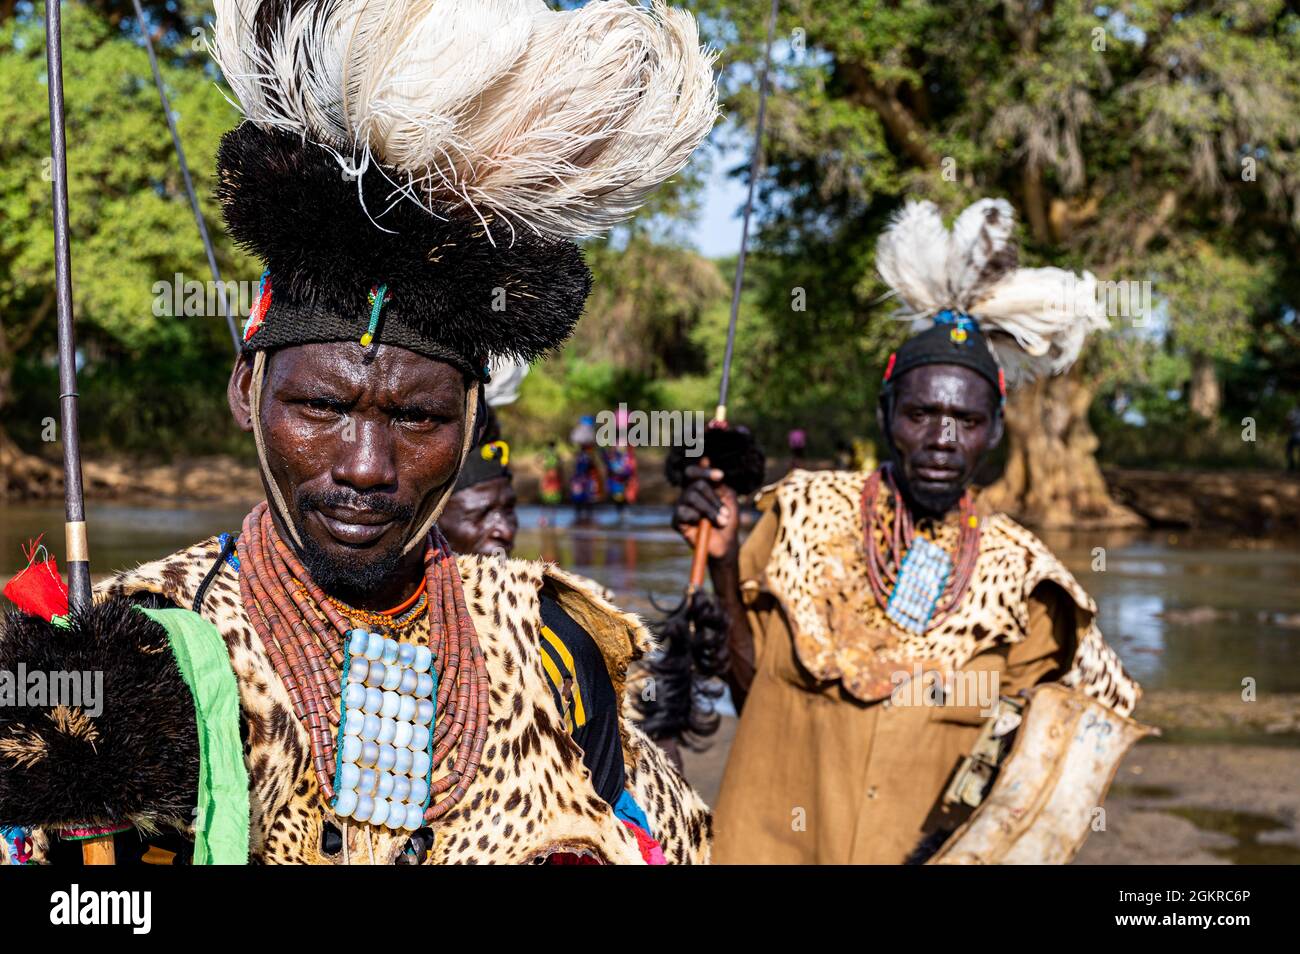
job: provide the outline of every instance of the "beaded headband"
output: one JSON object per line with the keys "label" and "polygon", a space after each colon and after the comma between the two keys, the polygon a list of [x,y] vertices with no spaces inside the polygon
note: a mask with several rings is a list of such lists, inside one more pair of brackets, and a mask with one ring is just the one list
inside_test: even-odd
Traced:
{"label": "beaded headband", "polygon": [[945,309],[934,316],[934,325],[910,339],[889,356],[883,378],[882,400],[889,394],[898,378],[906,372],[925,365],[950,364],[966,367],[981,375],[995,387],[1000,398],[1000,405],[1004,405],[1007,393],[1005,373],[994,356],[974,316]]}

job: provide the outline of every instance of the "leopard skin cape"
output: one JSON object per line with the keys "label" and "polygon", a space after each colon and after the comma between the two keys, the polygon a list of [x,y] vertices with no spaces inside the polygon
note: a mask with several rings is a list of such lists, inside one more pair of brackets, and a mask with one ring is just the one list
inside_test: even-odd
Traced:
{"label": "leopard skin cape", "polygon": [[1071,668],[1060,681],[1128,716],[1136,705],[1141,692],[1095,624],[1096,605],[1062,563],[1034,535],[1002,513],[983,520],[978,558],[969,588],[953,613],[923,634],[915,634],[892,623],[872,593],[864,560],[860,500],[869,472],[796,470],[779,482],[764,488],[757,499],[761,508],[779,508],[779,528],[765,571],[768,586],[786,611],[800,663],[819,680],[840,680],[847,693],[870,703],[887,697],[896,684],[890,678],[898,672],[953,670],[999,642],[1016,643],[1026,638],[1029,594],[1046,581],[1056,585],[1075,603],[1078,641]]}
{"label": "leopard skin cape", "polygon": [[[540,863],[554,853],[583,855],[605,863],[643,864],[635,837],[595,792],[577,746],[563,728],[548,687],[539,649],[540,591],[546,584],[565,611],[590,633],[604,656],[616,693],[622,699],[627,665],[650,648],[652,637],[637,616],[619,611],[600,595],[551,564],[461,555],[458,559],[468,606],[485,653],[491,686],[489,730],[481,767],[463,802],[438,823],[425,864],[484,863]],[[200,613],[215,625],[227,643],[239,690],[251,800],[250,861],[271,864],[392,864],[402,853],[410,835],[354,824],[343,826],[322,799],[312,767],[307,731],[294,716],[290,700],[244,610],[235,569],[223,561],[205,593]],[[710,811],[659,749],[623,715],[620,725],[629,790],[644,811],[669,863],[708,863],[712,833]],[[97,598],[154,592],[188,608],[222,549],[216,536],[164,558],[118,574],[96,587]],[[345,830],[341,850],[327,854],[321,839],[326,821]],[[417,628],[410,637],[422,643],[426,635]]]}

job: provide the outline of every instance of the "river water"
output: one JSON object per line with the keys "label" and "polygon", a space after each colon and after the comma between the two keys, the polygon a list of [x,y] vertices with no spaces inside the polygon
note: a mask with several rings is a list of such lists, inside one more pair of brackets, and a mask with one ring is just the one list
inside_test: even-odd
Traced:
{"label": "river water", "polygon": [[[1300,739],[1292,728],[1279,736],[1243,735],[1238,728],[1190,735],[1178,729],[1179,712],[1196,710],[1203,699],[1228,700],[1219,710],[1240,714],[1243,680],[1253,680],[1260,700],[1300,691],[1300,541],[1266,541],[1170,532],[1049,534],[1045,539],[1098,602],[1102,632],[1153,699],[1164,697],[1163,736],[1136,747],[1124,762],[1106,805],[1112,821],[1107,837],[1092,836],[1079,857],[1079,863],[1300,863],[1300,777],[1293,752]],[[668,525],[668,507],[637,507],[620,517],[612,510],[599,511],[592,526],[573,526],[568,508],[522,507],[516,555],[550,560],[613,588],[620,605],[652,619],[677,600],[688,574],[690,554]],[[93,576],[160,557],[217,532],[238,529],[246,507],[160,504],[156,507],[109,504],[90,508],[89,529]],[[45,531],[62,557],[62,508],[57,505],[0,506],[0,580],[22,568],[21,544]],[[687,753],[686,774],[707,801],[715,800],[735,720],[726,717],[712,747],[702,753]]]}
{"label": "river water", "polygon": [[[1106,532],[1085,534],[1051,534],[1045,539],[1098,602],[1101,628],[1133,674],[1149,689],[1240,691],[1243,679],[1254,678],[1259,692],[1300,692],[1300,542],[1237,540],[1200,534],[1158,532]],[[569,508],[547,508],[522,506],[516,555],[528,558],[543,557],[613,588],[622,606],[653,618],[656,606],[671,606],[689,574],[689,552],[668,526],[668,507],[631,507],[621,519],[612,509],[598,511],[593,526],[573,527]],[[97,575],[154,559],[214,533],[238,529],[246,508],[234,505],[143,506],[109,504],[90,507],[88,520],[93,572]],[[44,531],[62,557],[62,508],[58,504],[0,506],[0,574],[6,579],[23,566],[20,545]]]}

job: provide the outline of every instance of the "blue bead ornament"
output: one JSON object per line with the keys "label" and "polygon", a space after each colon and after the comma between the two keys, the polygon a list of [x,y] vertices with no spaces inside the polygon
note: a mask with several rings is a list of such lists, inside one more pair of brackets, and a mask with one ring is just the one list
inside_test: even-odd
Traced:
{"label": "blue bead ornament", "polygon": [[436,718],[437,676],[432,671],[434,656],[428,647],[405,643],[360,628],[349,631],[344,642],[344,685],[341,692],[333,807],[337,815],[393,831],[413,831],[422,826],[432,788],[432,726]]}
{"label": "blue bead ornament", "polygon": [[915,633],[924,633],[941,597],[954,566],[951,556],[941,547],[918,535],[912,541],[903,559],[898,578],[886,607],[886,615],[901,627]]}

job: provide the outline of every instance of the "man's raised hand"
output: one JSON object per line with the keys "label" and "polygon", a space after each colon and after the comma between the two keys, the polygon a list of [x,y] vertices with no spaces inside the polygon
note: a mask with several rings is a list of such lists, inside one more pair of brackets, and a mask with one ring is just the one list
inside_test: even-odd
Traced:
{"label": "man's raised hand", "polygon": [[724,474],[721,470],[710,467],[707,458],[701,458],[698,465],[689,466],[684,470],[687,480],[674,506],[671,524],[693,548],[696,543],[699,522],[707,518],[715,529],[709,534],[708,551],[710,558],[717,559],[735,555],[739,523],[739,508],[736,492],[722,482]]}

